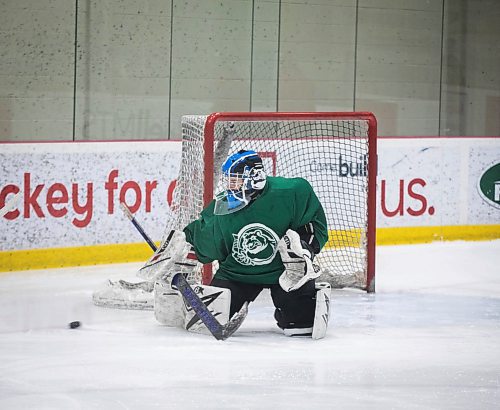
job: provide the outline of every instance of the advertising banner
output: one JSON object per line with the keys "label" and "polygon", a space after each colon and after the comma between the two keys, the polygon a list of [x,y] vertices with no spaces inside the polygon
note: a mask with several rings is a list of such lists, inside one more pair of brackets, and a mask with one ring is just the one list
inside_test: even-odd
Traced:
{"label": "advertising banner", "polygon": [[500,225],[500,198],[495,184],[500,180],[500,138],[405,138],[379,139],[378,150],[378,189],[377,228],[391,227],[428,226]]}
{"label": "advertising banner", "polygon": [[[7,261],[0,268],[4,269],[12,260],[12,252],[42,249],[86,247],[113,244],[132,244],[144,241],[120,210],[120,202],[125,202],[153,240],[160,241],[167,221],[172,215],[169,207],[180,163],[182,144],[178,141],[141,141],[109,142],[0,143],[0,210],[4,208],[0,216],[0,257]],[[453,239],[467,239],[467,229],[475,234],[475,239],[491,239],[500,235],[500,137],[382,138],[378,142],[377,209],[377,236],[391,238],[384,243],[397,242],[398,235],[406,235],[403,239],[414,237],[419,230],[433,239],[447,239],[444,228],[454,230]],[[316,173],[328,171],[337,185],[348,180],[362,181],[366,179],[366,154],[352,158],[334,155],[328,163],[311,160],[304,177],[314,179]],[[276,152],[263,159],[273,174],[280,175],[279,159],[286,153]],[[318,190],[318,196],[323,200],[334,193],[323,187]],[[358,206],[353,212],[365,213],[365,209]],[[347,192],[341,201],[350,202]],[[344,178],[347,171],[353,178]]]}
{"label": "advertising banner", "polygon": [[1,217],[0,250],[18,250],[138,242],[142,239],[120,210],[120,202],[125,202],[138,219],[148,227],[150,236],[158,240],[161,236],[169,213],[168,200],[178,173],[180,161],[180,142],[162,142],[143,141],[137,142],[38,143],[1,144],[0,163],[0,208],[15,194],[19,193],[20,199],[14,209]]}

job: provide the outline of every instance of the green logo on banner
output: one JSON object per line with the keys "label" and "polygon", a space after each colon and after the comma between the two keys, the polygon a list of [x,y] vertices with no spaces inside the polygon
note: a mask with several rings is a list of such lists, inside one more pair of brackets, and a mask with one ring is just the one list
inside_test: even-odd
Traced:
{"label": "green logo on banner", "polygon": [[485,171],[480,178],[478,187],[481,195],[485,201],[494,206],[500,209],[500,163],[497,163]]}

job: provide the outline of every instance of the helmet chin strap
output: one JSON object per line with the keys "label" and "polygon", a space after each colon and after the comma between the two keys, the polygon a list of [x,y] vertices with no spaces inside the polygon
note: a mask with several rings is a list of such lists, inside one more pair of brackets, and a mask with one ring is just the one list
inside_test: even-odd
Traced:
{"label": "helmet chin strap", "polygon": [[[248,195],[249,200],[251,201],[253,200],[260,195],[263,191],[263,188],[265,188],[263,187],[259,189],[256,188],[251,191]],[[265,186],[265,184],[263,185]]]}

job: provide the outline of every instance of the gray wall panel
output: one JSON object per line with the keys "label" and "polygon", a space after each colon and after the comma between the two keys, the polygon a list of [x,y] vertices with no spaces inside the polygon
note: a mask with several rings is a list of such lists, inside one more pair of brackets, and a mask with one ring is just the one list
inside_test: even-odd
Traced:
{"label": "gray wall panel", "polygon": [[[353,106],[354,60],[355,52],[355,1],[345,2],[322,2],[290,3],[286,2],[282,3],[281,22],[279,84],[279,111],[309,111],[338,110],[351,111]],[[351,90],[346,89],[339,84],[350,84]]]}
{"label": "gray wall panel", "polygon": [[[439,135],[440,68],[441,60],[441,32],[442,10],[438,7],[441,1],[435,0],[421,3],[404,1],[397,8],[392,2],[361,0],[359,12],[357,73],[356,80],[356,109],[374,111],[378,117],[379,131],[380,135]],[[371,107],[375,101],[386,106],[385,110],[379,112]]]}
{"label": "gray wall panel", "polygon": [[339,111],[368,110],[377,114],[380,135],[500,135],[500,0],[143,0],[0,0],[0,140],[176,139],[180,137],[180,116],[189,113],[205,114],[216,111]]}
{"label": "gray wall panel", "polygon": [[71,57],[73,54],[74,6],[71,2],[42,0],[35,3],[26,1],[4,1],[0,3],[0,99],[0,140],[58,140],[71,138],[73,119],[72,107],[73,103],[73,65]]}

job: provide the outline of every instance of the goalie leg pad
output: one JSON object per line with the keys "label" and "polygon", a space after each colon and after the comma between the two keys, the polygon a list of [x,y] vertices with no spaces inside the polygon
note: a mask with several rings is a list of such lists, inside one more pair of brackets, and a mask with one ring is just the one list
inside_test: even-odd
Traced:
{"label": "goalie leg pad", "polygon": [[154,289],[154,312],[156,320],[165,326],[176,327],[183,327],[184,323],[183,301],[179,292],[171,288],[170,283],[160,280],[155,282]]}
{"label": "goalie leg pad", "polygon": [[148,310],[153,310],[154,301],[151,283],[147,282],[132,283],[121,280],[119,281],[109,281],[106,286],[101,289],[97,290],[93,293],[93,301],[95,305],[103,307],[127,309]]}
{"label": "goalie leg pad", "polygon": [[[330,297],[331,289],[330,284],[323,282],[314,284],[314,282],[309,282],[298,291],[302,291],[302,295],[298,294],[293,305],[280,303],[281,307],[277,307],[275,314],[276,320],[286,336],[308,336],[314,339],[320,339],[325,337],[327,330],[330,312]],[[287,299],[300,292],[296,292],[285,293],[285,298]],[[274,291],[273,299],[276,306],[276,295],[281,293]],[[312,319],[308,319],[303,315],[310,310],[311,314],[307,317]]]}
{"label": "goalie leg pad", "polygon": [[[198,295],[219,323],[223,325],[229,321],[230,316],[231,292],[229,289],[199,284],[193,286],[193,289]],[[183,301],[182,305],[183,317],[184,318],[183,327],[187,330],[191,332],[212,335],[207,328],[196,314],[189,304]]]}
{"label": "goalie leg pad", "polygon": [[316,283],[316,305],[314,321],[312,333],[312,339],[320,339],[325,337],[327,330],[329,320],[331,305],[331,287],[329,283],[324,282]]}

